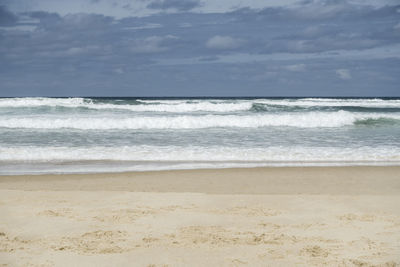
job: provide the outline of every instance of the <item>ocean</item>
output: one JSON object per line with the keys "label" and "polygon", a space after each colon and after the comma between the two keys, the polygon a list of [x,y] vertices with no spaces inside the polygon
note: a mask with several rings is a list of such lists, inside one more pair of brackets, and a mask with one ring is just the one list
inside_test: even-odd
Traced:
{"label": "ocean", "polygon": [[400,165],[400,98],[394,98],[157,98],[0,98],[0,174],[80,173],[210,168],[271,166],[388,165]]}

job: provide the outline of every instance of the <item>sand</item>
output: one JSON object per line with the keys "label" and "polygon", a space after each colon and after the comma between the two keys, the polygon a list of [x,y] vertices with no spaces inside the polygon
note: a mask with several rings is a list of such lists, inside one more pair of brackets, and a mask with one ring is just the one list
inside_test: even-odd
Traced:
{"label": "sand", "polygon": [[218,266],[400,266],[400,167],[294,167],[290,168],[263,168],[208,170],[194,170],[101,174],[0,176],[0,266]]}

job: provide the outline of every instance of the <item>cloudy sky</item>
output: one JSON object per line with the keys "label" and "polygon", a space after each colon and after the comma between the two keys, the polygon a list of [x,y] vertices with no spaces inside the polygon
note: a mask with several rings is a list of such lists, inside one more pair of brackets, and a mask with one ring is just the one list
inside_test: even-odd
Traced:
{"label": "cloudy sky", "polygon": [[0,0],[0,96],[400,96],[400,5],[398,0],[229,0],[42,0]]}

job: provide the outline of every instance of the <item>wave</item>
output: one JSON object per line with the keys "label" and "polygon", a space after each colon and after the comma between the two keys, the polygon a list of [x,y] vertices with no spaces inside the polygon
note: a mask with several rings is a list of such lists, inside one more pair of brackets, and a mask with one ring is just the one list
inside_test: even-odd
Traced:
{"label": "wave", "polygon": [[370,103],[377,102],[394,102],[400,103],[400,99],[392,99],[372,98],[324,98],[312,97],[310,98],[298,98],[295,100],[304,101],[313,101],[332,102],[372,102]]}
{"label": "wave", "polygon": [[83,98],[56,98],[34,97],[27,97],[25,98],[0,98],[0,107],[13,107],[18,108],[23,107],[27,107],[50,106],[57,106],[72,107],[76,107],[87,104],[91,102],[91,100]]}
{"label": "wave", "polygon": [[389,147],[286,147],[280,146],[264,148],[247,148],[215,146],[211,147],[191,146],[187,147],[171,146],[148,146],[142,145],[140,146],[106,147],[37,147],[33,146],[29,147],[0,147],[0,161],[27,162],[65,162],[88,161],[172,161],[204,161],[208,162],[227,161],[258,162],[262,161],[267,162],[277,161],[282,162],[305,162],[348,161],[352,162],[359,161],[400,161],[400,152],[399,148]]}
{"label": "wave", "polygon": [[79,98],[0,98],[0,108],[20,108],[53,107],[80,108],[98,110],[125,110],[135,112],[160,112],[179,113],[202,112],[211,112],[224,113],[244,111],[260,112],[277,111],[297,111],[318,109],[318,107],[334,107],[349,110],[359,109],[372,108],[378,109],[391,108],[395,111],[400,108],[400,100],[366,99],[323,99],[315,98],[293,99],[262,99],[246,100],[222,99],[192,100],[188,99],[176,100],[152,100],[130,99],[101,99]]}
{"label": "wave", "polygon": [[49,107],[85,108],[89,109],[104,110],[116,109],[117,110],[127,110],[135,112],[162,112],[179,113],[205,111],[206,112],[230,112],[250,110],[252,106],[252,102],[246,102],[240,101],[235,103],[218,101],[199,101],[177,100],[103,100],[79,98],[10,98],[6,99],[0,99],[0,107],[13,108],[19,108],[23,107],[27,108],[48,106]]}
{"label": "wave", "polygon": [[363,125],[367,126],[376,125],[391,125],[399,123],[398,119],[390,118],[380,117],[382,118],[368,118],[361,120],[356,121],[355,124],[356,125]]}
{"label": "wave", "polygon": [[281,100],[269,99],[257,99],[256,103],[275,106],[284,106],[311,107],[319,106],[326,107],[360,107],[383,108],[400,108],[400,100],[368,99],[336,99],[314,98],[306,98],[302,99],[285,99]]}
{"label": "wave", "polygon": [[318,112],[296,113],[276,114],[254,115],[215,115],[187,116],[134,116],[122,118],[123,117],[40,117],[24,118],[14,117],[0,118],[0,127],[7,128],[53,129],[71,128],[72,129],[93,130],[100,129],[104,130],[113,129],[194,129],[222,127],[256,128],[260,127],[277,126],[300,127],[304,128],[323,127],[339,127],[365,123],[366,125],[372,121],[376,123],[398,123],[400,119],[400,114],[392,113],[353,113],[345,111],[340,111],[336,112]]}
{"label": "wave", "polygon": [[339,105],[331,105],[321,106],[315,105],[311,106],[303,105],[291,105],[287,106],[257,103],[253,103],[252,108],[249,110],[256,113],[271,112],[298,112],[321,111],[338,111],[343,110],[341,111],[358,112],[368,112],[370,113],[375,112],[382,113],[380,112],[391,113],[396,113],[394,112],[400,113],[400,107],[384,107],[364,106],[366,107],[347,105],[343,106]]}

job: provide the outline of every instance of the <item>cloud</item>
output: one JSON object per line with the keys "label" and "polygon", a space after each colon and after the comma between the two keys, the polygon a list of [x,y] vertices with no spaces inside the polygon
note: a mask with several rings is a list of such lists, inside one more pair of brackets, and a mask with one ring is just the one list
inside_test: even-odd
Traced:
{"label": "cloud", "polygon": [[[39,93],[51,87],[52,82],[72,81],[78,93],[97,92],[93,83],[105,88],[126,88],[125,94],[139,93],[125,86],[137,82],[139,90],[153,90],[155,95],[163,88],[174,88],[167,92],[178,94],[195,83],[200,95],[204,87],[210,94],[222,92],[231,93],[230,88],[236,88],[239,95],[247,83],[251,85],[245,88],[260,88],[254,93],[265,94],[265,81],[268,81],[268,88],[288,88],[281,92],[297,93],[296,88],[302,88],[319,95],[321,86],[327,89],[344,84],[336,82],[342,79],[363,90],[385,87],[386,92],[398,95],[400,59],[399,6],[372,7],[367,5],[359,5],[359,0],[339,1],[314,0],[287,6],[281,4],[290,0],[280,1],[280,6],[256,9],[249,8],[233,11],[227,7],[240,0],[216,2],[211,0],[185,1],[138,0],[131,2],[132,10],[119,11],[120,17],[115,16],[115,12],[101,13],[115,1],[122,8],[129,0],[102,1],[94,2],[88,10],[78,7],[77,1],[67,1],[55,10],[53,1],[41,0],[42,5],[26,5],[27,9],[18,11],[14,3],[27,1],[19,0],[9,0],[6,8],[0,7],[0,20],[8,25],[0,26],[0,88],[12,93],[17,90],[30,92],[24,85],[34,83]],[[210,13],[208,5],[221,5],[221,12]],[[23,27],[37,27],[32,31],[22,31]],[[64,88],[67,94],[70,83],[56,88]],[[189,82],[177,81],[184,76]],[[253,1],[241,1],[251,6]],[[153,9],[145,8],[153,3]],[[65,5],[70,7],[60,11]]]}
{"label": "cloud", "polygon": [[295,64],[286,66],[285,65],[285,69],[290,71],[297,72],[302,72],[306,70],[306,65],[304,64]]}
{"label": "cloud", "polygon": [[167,9],[174,9],[180,11],[187,11],[195,8],[201,6],[201,5],[200,1],[196,0],[156,0],[147,5],[147,8],[152,9],[166,10]]}
{"label": "cloud", "polygon": [[102,48],[96,45],[90,45],[92,46],[78,47],[72,47],[67,49],[63,54],[68,56],[72,56],[81,55],[85,53],[89,53],[98,51]]}
{"label": "cloud", "polygon": [[117,74],[124,74],[125,72],[123,68],[116,68],[112,70],[114,71],[113,72]]}
{"label": "cloud", "polygon": [[305,28],[302,32],[303,36],[311,38],[315,36],[316,36],[320,35],[323,31],[322,30],[319,26],[313,25]]}
{"label": "cloud", "polygon": [[87,49],[80,47],[73,47],[69,48],[66,52],[67,55],[78,55],[87,51]]}
{"label": "cloud", "polygon": [[285,51],[297,53],[311,53],[335,50],[339,50],[343,49],[346,50],[357,49],[359,50],[371,48],[384,44],[383,40],[376,39],[372,39],[365,36],[347,36],[344,35],[340,36],[324,36],[311,39],[287,40],[287,42],[282,42],[276,47],[282,51]]}
{"label": "cloud", "polygon": [[16,15],[8,10],[5,6],[0,5],[0,26],[7,26],[12,25],[16,23],[18,19]]}
{"label": "cloud", "polygon": [[244,43],[242,39],[233,38],[229,36],[224,36],[216,35],[208,40],[206,43],[206,47],[212,49],[221,49],[221,50],[238,48],[239,47]]}
{"label": "cloud", "polygon": [[331,18],[335,16],[348,10],[351,7],[344,1],[323,1],[319,2],[313,2],[306,4],[300,8],[295,10],[294,15],[300,18],[305,19],[324,19]]}
{"label": "cloud", "polygon": [[135,53],[155,53],[162,52],[168,50],[168,42],[171,41],[178,39],[176,36],[171,35],[167,35],[165,36],[153,36],[147,37],[143,39],[135,40],[133,46],[132,45],[131,50]]}
{"label": "cloud", "polygon": [[349,70],[347,69],[338,69],[337,68],[336,73],[340,79],[344,80],[348,80],[352,79],[352,77]]}
{"label": "cloud", "polygon": [[108,25],[113,21],[113,17],[107,17],[102,15],[83,13],[78,13],[76,14],[69,14],[63,17],[63,21],[64,25],[69,25],[70,27],[87,28],[96,28],[96,29],[103,26]]}
{"label": "cloud", "polygon": [[143,25],[137,26],[130,26],[123,28],[126,30],[141,30],[154,29],[163,27],[163,25],[156,23],[148,23]]}
{"label": "cloud", "polygon": [[211,56],[207,57],[202,57],[198,59],[200,62],[210,62],[215,61],[219,59],[217,56]]}

